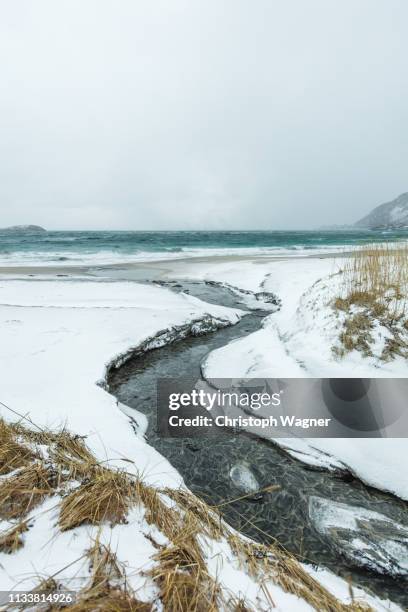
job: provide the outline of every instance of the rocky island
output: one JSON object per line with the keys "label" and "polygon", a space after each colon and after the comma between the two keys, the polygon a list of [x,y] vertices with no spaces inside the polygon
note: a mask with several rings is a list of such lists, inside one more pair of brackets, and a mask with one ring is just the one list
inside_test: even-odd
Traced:
{"label": "rocky island", "polygon": [[47,230],[40,226],[36,225],[14,225],[16,226],[11,226],[4,228],[0,228],[0,233],[30,233],[28,234],[37,233],[45,233]]}

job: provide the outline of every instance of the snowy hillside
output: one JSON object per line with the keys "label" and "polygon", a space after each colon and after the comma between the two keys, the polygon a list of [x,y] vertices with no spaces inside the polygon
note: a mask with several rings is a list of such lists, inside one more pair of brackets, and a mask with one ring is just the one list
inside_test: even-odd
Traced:
{"label": "snowy hillside", "polygon": [[408,227],[408,193],[404,193],[395,199],[389,202],[380,205],[367,215],[355,223],[355,227],[374,229],[377,228],[403,228]]}

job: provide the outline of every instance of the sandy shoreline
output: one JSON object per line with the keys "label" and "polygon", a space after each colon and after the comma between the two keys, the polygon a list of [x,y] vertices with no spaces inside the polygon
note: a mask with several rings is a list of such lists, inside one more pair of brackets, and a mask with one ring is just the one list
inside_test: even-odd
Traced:
{"label": "sandy shoreline", "polygon": [[249,263],[255,265],[262,265],[270,263],[323,259],[333,259],[350,255],[351,251],[336,252],[305,255],[284,256],[246,255],[213,255],[175,259],[134,262],[128,262],[100,265],[68,265],[0,266],[0,275],[13,275],[33,277],[40,276],[55,276],[59,277],[83,275],[89,277],[112,276],[116,278],[133,280],[154,279],[166,278],[168,274],[179,276],[183,275],[186,266],[213,264]]}

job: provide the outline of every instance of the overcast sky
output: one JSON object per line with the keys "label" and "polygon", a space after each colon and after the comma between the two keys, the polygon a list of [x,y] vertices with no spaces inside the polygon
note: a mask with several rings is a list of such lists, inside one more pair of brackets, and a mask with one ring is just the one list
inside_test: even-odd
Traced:
{"label": "overcast sky", "polygon": [[55,0],[0,0],[0,226],[32,222],[52,229],[266,229],[311,228],[324,224],[352,222],[375,206],[408,190],[408,1],[402,0]]}

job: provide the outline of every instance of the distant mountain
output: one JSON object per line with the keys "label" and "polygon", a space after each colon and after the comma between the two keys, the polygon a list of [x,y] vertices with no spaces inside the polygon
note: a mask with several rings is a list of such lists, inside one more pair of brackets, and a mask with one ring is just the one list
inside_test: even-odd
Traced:
{"label": "distant mountain", "polygon": [[19,225],[15,226],[12,226],[4,228],[0,228],[0,232],[9,233],[30,233],[28,234],[37,233],[46,233],[44,232],[48,231],[40,226],[34,225]]}
{"label": "distant mountain", "polygon": [[395,199],[389,202],[379,205],[367,215],[355,223],[354,227],[358,228],[379,229],[389,229],[408,228],[408,193],[404,193]]}

